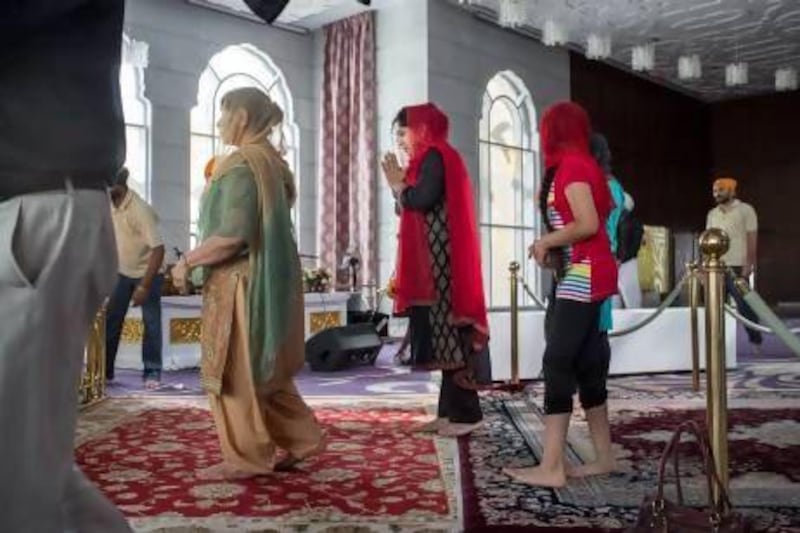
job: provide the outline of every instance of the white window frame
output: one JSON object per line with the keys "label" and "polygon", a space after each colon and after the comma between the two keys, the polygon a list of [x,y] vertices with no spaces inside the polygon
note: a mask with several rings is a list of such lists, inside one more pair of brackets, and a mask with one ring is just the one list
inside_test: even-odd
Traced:
{"label": "white window frame", "polygon": [[[192,202],[192,191],[201,189],[204,182],[202,170],[211,155],[222,155],[224,149],[215,126],[220,114],[219,104],[224,93],[236,87],[251,86],[259,88],[269,95],[284,112],[284,119],[281,130],[287,152],[287,162],[294,175],[299,199],[300,183],[300,132],[295,117],[293,98],[285,77],[269,56],[250,44],[230,45],[213,56],[203,72],[198,82],[197,104],[192,110],[190,124],[190,154],[195,154],[195,141],[200,139],[211,140],[212,152],[202,161],[191,161],[189,182],[190,186],[189,195]],[[252,63],[248,63],[249,69],[233,68],[230,59],[233,54],[239,55],[244,53]],[[189,223],[190,247],[195,244],[196,235],[197,213],[193,213],[190,204],[190,219]],[[201,120],[198,115],[203,107],[211,110],[211,116],[205,118],[203,126],[197,123]],[[299,225],[298,214],[299,209],[296,204],[292,214],[295,226]],[[198,168],[201,173],[196,176]]]}
{"label": "white window frame", "polygon": [[[482,111],[479,126],[479,166],[480,170],[479,185],[479,225],[482,241],[484,268],[484,281],[488,309],[493,310],[509,309],[509,294],[494,294],[494,280],[496,276],[509,277],[508,265],[496,266],[493,270],[493,253],[492,230],[497,229],[507,230],[514,233],[515,260],[520,264],[520,276],[540,298],[543,288],[543,270],[527,257],[528,241],[541,235],[541,221],[535,202],[535,195],[540,185],[541,167],[539,152],[539,139],[537,114],[532,97],[524,82],[512,71],[506,70],[497,73],[487,84],[482,99]],[[499,208],[491,202],[492,159],[492,147],[514,152],[520,159],[520,169],[517,179],[520,190],[515,196],[513,205],[499,207],[503,210],[515,210],[514,224],[496,222],[491,211]],[[492,138],[491,112],[495,105],[507,105],[516,115],[517,143],[505,143]],[[522,290],[521,306],[533,307],[536,303]]]}
{"label": "white window frame", "polygon": [[[126,159],[125,164],[131,171],[129,182],[131,188],[141,195],[146,201],[151,201],[151,138],[152,114],[151,105],[145,94],[145,79],[144,72],[147,65],[147,44],[131,39],[127,34],[123,34],[123,59],[120,66],[120,86],[125,124],[126,146]],[[144,168],[137,168],[130,163],[135,155],[130,151],[134,143],[128,142],[128,133],[131,128],[143,134]],[[132,115],[137,115],[138,120],[131,118]]]}

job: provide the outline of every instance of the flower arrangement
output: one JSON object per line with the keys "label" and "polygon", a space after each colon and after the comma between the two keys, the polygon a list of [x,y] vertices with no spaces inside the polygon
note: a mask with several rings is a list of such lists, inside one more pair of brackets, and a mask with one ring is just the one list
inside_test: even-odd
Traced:
{"label": "flower arrangement", "polygon": [[314,268],[312,269],[304,269],[303,275],[304,291],[317,293],[328,292],[331,287],[332,274],[327,268]]}
{"label": "flower arrangement", "polygon": [[388,298],[393,299],[396,294],[396,280],[393,275],[388,281],[385,291]]}

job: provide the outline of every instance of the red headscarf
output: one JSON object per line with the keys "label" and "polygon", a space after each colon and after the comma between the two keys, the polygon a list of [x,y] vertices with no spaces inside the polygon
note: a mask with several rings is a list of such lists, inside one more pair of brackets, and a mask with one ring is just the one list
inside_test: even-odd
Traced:
{"label": "red headscarf", "polygon": [[588,115],[582,107],[572,102],[560,102],[548,108],[542,119],[540,127],[540,142],[546,168],[557,166],[566,154],[575,153],[590,155],[589,146],[591,127]]}
{"label": "red headscarf", "polygon": [[[484,296],[480,250],[470,177],[461,156],[448,142],[449,121],[446,115],[433,104],[429,103],[406,108],[409,128],[415,140],[406,177],[407,183],[412,186],[417,183],[422,162],[431,148],[438,150],[444,161],[445,197],[447,213],[447,228],[450,244],[450,269],[451,273],[450,296],[452,307],[450,320],[458,326],[470,326],[473,330],[472,340],[475,349],[482,349],[488,340],[488,322]],[[401,214],[396,279],[395,313],[403,314],[413,305],[432,305],[437,299],[424,213],[404,208]]]}
{"label": "red headscarf", "polygon": [[[560,102],[547,109],[542,119],[540,127],[541,150],[544,155],[545,166],[548,171],[545,175],[538,197],[539,208],[542,214],[547,213],[547,193],[556,177],[555,168],[568,159],[579,163],[585,178],[590,178],[597,183],[592,187],[595,206],[601,218],[605,219],[613,207],[613,201],[606,183],[605,177],[590,151],[590,140],[591,126],[589,116],[580,105],[570,102]],[[545,217],[545,225],[550,229],[549,223]],[[574,163],[568,167],[575,169]]]}

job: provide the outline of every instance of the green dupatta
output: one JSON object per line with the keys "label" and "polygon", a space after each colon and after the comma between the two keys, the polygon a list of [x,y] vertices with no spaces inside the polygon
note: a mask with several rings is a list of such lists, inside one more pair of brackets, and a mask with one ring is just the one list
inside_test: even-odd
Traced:
{"label": "green dupatta", "polygon": [[286,339],[290,322],[295,315],[293,306],[302,305],[301,272],[290,209],[295,197],[293,177],[286,163],[272,146],[265,143],[243,145],[219,164],[203,196],[198,224],[201,241],[213,236],[240,238],[245,241],[249,255],[249,284],[247,289],[250,357],[254,383],[264,383],[271,378],[275,369],[276,355]]}

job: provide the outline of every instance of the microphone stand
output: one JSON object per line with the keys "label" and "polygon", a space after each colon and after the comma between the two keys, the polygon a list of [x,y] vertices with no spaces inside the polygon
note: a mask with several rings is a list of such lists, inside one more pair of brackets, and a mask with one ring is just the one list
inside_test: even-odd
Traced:
{"label": "microphone stand", "polygon": [[349,259],[349,265],[351,277],[351,292],[356,293],[358,288],[357,279],[357,269],[360,262],[358,258],[352,255]]}

